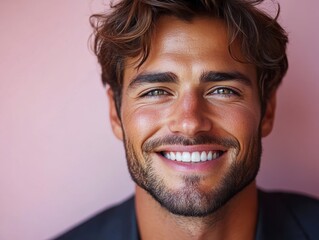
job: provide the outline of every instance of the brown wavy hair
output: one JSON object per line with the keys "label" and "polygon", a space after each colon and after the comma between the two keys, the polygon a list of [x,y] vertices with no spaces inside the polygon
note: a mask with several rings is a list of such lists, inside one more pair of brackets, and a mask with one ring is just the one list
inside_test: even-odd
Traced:
{"label": "brown wavy hair", "polygon": [[[93,35],[93,50],[97,57],[102,69],[102,81],[104,85],[109,84],[114,93],[114,97],[118,114],[121,106],[122,84],[123,79],[124,63],[127,58],[139,57],[137,67],[141,66],[147,58],[150,51],[152,35],[155,26],[159,18],[164,15],[174,16],[185,21],[191,21],[194,17],[209,16],[215,18],[222,19],[226,24],[228,33],[229,45],[229,51],[232,57],[236,60],[242,62],[250,63],[256,66],[259,85],[260,98],[263,114],[267,101],[272,93],[280,84],[288,68],[288,64],[286,52],[286,46],[288,42],[287,34],[277,21],[280,12],[279,3],[277,14],[274,18],[270,16],[256,7],[259,4],[264,0],[123,0],[111,6],[110,12],[101,14],[95,14],[90,17],[90,22],[94,30]],[[239,59],[231,53],[231,45],[235,40],[239,42],[243,55],[245,59]]]}

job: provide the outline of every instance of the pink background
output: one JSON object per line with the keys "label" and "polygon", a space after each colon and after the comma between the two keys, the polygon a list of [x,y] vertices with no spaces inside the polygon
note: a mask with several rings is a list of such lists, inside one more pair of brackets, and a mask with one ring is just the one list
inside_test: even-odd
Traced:
{"label": "pink background", "polygon": [[[113,137],[108,120],[108,107],[104,91],[99,78],[99,68],[93,55],[87,49],[87,39],[91,31],[88,22],[88,17],[92,13],[102,9],[103,0],[43,0],[1,0],[0,5],[0,149],[0,240],[28,240],[47,239],[61,232],[105,207],[123,199],[133,192],[133,186],[127,171],[122,144]],[[264,151],[261,171],[258,178],[259,185],[267,189],[280,189],[300,191],[319,197],[318,179],[319,169],[318,155],[319,113],[318,101],[319,89],[319,69],[318,65],[319,47],[318,14],[319,2],[314,0],[301,1],[295,0],[280,0],[282,11],[280,21],[290,34],[289,56],[290,60],[290,69],[279,92],[276,124],[273,132],[264,142]]]}

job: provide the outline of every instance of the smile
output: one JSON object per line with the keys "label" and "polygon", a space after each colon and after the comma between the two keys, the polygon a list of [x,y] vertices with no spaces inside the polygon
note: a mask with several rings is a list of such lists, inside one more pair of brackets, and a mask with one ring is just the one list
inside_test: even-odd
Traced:
{"label": "smile", "polygon": [[161,152],[162,156],[169,160],[183,162],[191,163],[195,163],[209,161],[219,158],[224,152],[222,151],[200,151],[202,152],[197,151],[195,152]]}

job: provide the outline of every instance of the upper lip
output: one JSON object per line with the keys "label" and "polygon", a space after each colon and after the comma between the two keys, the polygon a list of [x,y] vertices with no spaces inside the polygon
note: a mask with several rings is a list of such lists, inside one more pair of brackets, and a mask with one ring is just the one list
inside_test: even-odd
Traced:
{"label": "upper lip", "polygon": [[210,144],[206,144],[204,145],[163,145],[153,150],[156,152],[193,152],[212,151],[223,151],[224,153],[228,149],[220,145]]}

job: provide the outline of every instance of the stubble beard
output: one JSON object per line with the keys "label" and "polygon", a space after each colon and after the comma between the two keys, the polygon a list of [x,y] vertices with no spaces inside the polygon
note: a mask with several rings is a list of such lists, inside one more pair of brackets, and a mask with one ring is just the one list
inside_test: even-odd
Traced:
{"label": "stubble beard", "polygon": [[[261,154],[262,151],[260,134],[255,134],[248,145],[250,147],[241,159],[237,159],[239,148],[239,143],[234,139],[217,138],[209,136],[200,136],[191,140],[181,137],[166,137],[161,139],[157,139],[146,142],[143,146],[143,157],[146,162],[143,166],[139,160],[131,142],[126,137],[124,142],[129,172],[134,182],[148,193],[165,208],[170,212],[179,216],[194,217],[206,217],[214,213],[223,206],[238,193],[255,179],[259,170]],[[192,145],[193,144],[219,144],[229,148],[233,151],[231,164],[227,172],[215,187],[207,191],[201,190],[201,186],[202,177],[198,175],[187,175],[181,176],[184,182],[183,187],[177,190],[173,190],[168,187],[164,180],[165,176],[159,176],[153,164],[153,160],[148,153],[156,147],[167,143],[172,144]]]}

